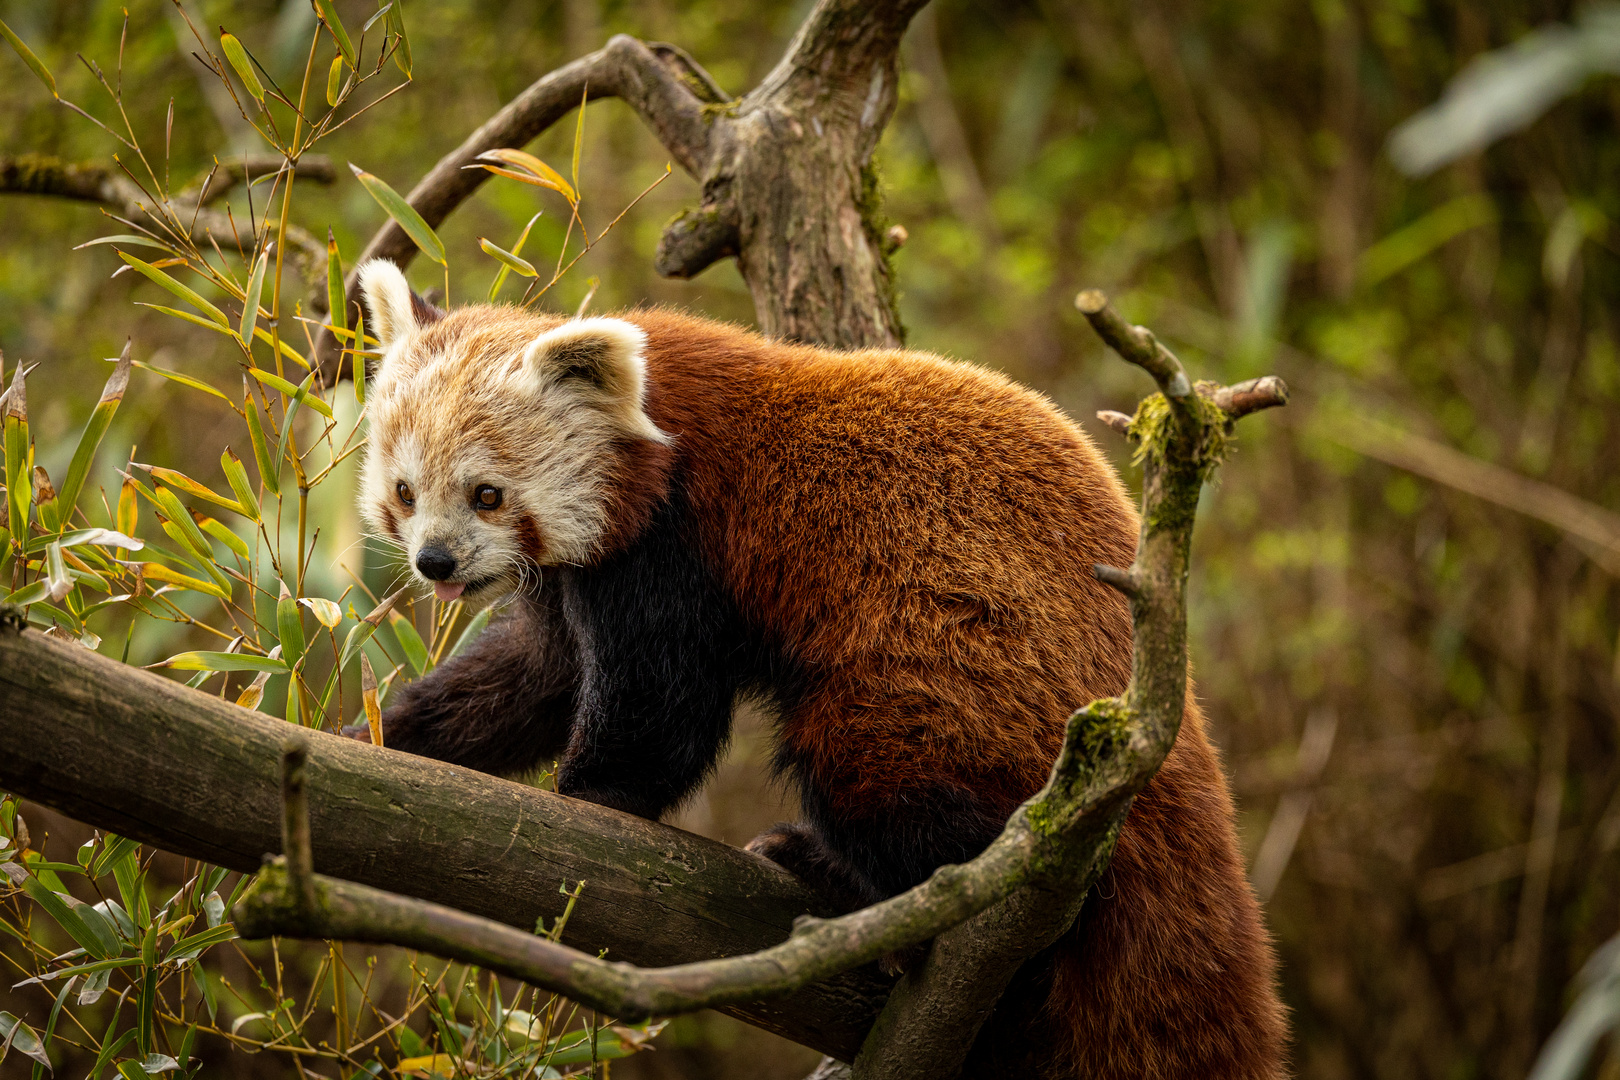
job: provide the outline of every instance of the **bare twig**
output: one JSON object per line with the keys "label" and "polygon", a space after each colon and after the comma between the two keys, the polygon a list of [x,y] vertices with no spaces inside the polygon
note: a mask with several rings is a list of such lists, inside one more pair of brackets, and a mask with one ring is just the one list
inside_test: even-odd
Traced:
{"label": "bare twig", "polygon": [[1075,305],[1087,318],[1098,335],[1126,360],[1143,368],[1159,383],[1166,396],[1172,399],[1187,397],[1191,392],[1191,386],[1178,359],[1145,328],[1130,324],[1109,305],[1106,296],[1098,290],[1084,290],[1076,296]]}
{"label": "bare twig", "polygon": [[308,757],[308,742],[300,735],[291,735],[283,743],[281,770],[282,794],[282,836],[283,858],[288,878],[290,895],[300,910],[309,913],[315,910],[313,858],[306,784],[306,769]]}
{"label": "bare twig", "polygon": [[1132,418],[1127,414],[1111,410],[1101,410],[1096,415],[1099,421],[1119,433],[1124,435],[1128,432]]}

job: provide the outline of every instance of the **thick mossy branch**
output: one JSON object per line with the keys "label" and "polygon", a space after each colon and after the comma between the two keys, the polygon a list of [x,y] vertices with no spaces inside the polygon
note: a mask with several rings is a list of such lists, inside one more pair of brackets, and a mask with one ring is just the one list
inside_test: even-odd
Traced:
{"label": "thick mossy branch", "polygon": [[[1182,399],[1181,407],[1196,414],[1192,424],[1181,423],[1179,413],[1162,394],[1151,395],[1140,403],[1125,432],[1136,444],[1132,462],[1140,467],[1150,461],[1160,469],[1173,459],[1176,467],[1196,471],[1201,483],[1209,477],[1225,458],[1231,428],[1225,414],[1203,393],[1210,384],[1201,382],[1194,388],[1197,392]],[[1171,453],[1172,442],[1185,438],[1189,444]]]}

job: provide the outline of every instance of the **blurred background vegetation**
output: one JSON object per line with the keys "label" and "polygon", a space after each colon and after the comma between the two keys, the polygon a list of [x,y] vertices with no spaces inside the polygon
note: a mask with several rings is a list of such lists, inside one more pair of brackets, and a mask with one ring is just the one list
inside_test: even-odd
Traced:
{"label": "blurred background vegetation", "polygon": [[[1579,14],[1572,5],[1534,0],[936,0],[907,36],[901,104],[879,154],[888,216],[910,234],[894,260],[911,344],[989,364],[1048,392],[1083,423],[1099,408],[1130,409],[1145,387],[1086,332],[1070,301],[1079,287],[1103,286],[1204,376],[1230,381],[1275,371],[1295,392],[1288,410],[1244,429],[1238,454],[1207,498],[1192,587],[1197,684],[1236,787],[1247,854],[1278,942],[1302,1077],[1521,1077],[1570,1002],[1575,972],[1620,925],[1619,539],[1604,543],[1602,508],[1620,508],[1620,360],[1614,299],[1620,273],[1620,81],[1595,75],[1522,130],[1416,180],[1395,169],[1386,148],[1392,129],[1433,103],[1470,59]],[[330,226],[351,262],[384,215],[341,165],[349,159],[405,191],[446,151],[536,77],[620,32],[681,44],[735,95],[771,68],[809,4],[751,0],[418,1],[408,6],[415,84],[322,145],[339,164],[337,184],[300,193],[300,223],[318,235]],[[132,304],[162,297],[104,247],[72,248],[113,228],[94,207],[32,197],[0,196],[0,345],[9,361],[39,362],[28,400],[42,464],[58,477],[126,335],[139,358],[234,386],[228,343]],[[159,143],[172,97],[176,177],[260,148],[195,59],[167,0],[130,0],[123,76],[135,126]],[[546,301],[570,312],[598,276],[594,309],[664,302],[751,323],[749,296],[729,262],[690,282],[660,281],[649,268],[662,223],[696,199],[697,184],[678,173],[639,205]],[[204,400],[138,371],[92,480],[115,497],[122,454],[204,475],[237,428]],[[715,1017],[672,1025],[651,1052],[614,1066],[618,1076],[802,1077],[815,1055]],[[0,0],[0,16],[51,65],[67,98],[93,100],[93,81],[74,53],[114,66],[126,5],[98,0]],[[0,49],[0,152],[111,164],[113,141],[50,100],[14,53]],[[667,155],[621,104],[589,107],[581,172],[593,231],[663,172]],[[678,823],[738,844],[785,811],[763,778],[763,734],[746,722],[722,775]],[[535,210],[530,189],[492,182],[440,229],[456,271],[452,302],[481,297],[497,270],[476,238],[508,244]],[[276,76],[300,69],[313,18],[307,0],[185,0],[199,26],[228,25]],[[313,566],[356,557],[351,505],[334,496]],[[288,1058],[210,1058],[219,1075],[292,1075]],[[51,1001],[35,987],[0,992],[0,1006],[39,1020]],[[131,662],[148,662],[197,643],[155,636],[135,640]],[[526,251],[555,254],[566,217],[548,211]],[[573,130],[564,123],[533,149],[562,165]],[[87,834],[34,808],[24,811],[75,844]],[[422,290],[441,283],[435,267],[418,262],[411,275]],[[1121,439],[1096,436],[1133,480]],[[360,21],[375,4],[344,0],[338,9]]]}

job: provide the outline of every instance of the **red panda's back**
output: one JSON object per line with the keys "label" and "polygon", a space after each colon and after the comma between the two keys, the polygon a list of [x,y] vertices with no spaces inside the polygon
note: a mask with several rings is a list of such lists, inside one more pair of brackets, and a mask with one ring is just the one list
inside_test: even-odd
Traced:
{"label": "red panda's back", "polygon": [[[846,811],[927,801],[943,787],[970,793],[1000,821],[1044,783],[1070,711],[1123,689],[1129,674],[1131,630],[1126,605],[1090,573],[1095,562],[1125,567],[1133,558],[1138,523],[1121,483],[1084,434],[1046,399],[983,369],[904,351],[832,352],[768,341],[743,331],[667,313],[636,316],[649,333],[649,412],[676,437],[680,471],[711,562],[745,617],[817,677],[817,691],[782,724],[782,739]],[[1135,802],[1106,881],[1052,966],[1056,987],[1042,1020],[1067,1029],[1058,1075],[1271,1077],[1281,1059],[1282,1025],[1266,935],[1239,859],[1228,790],[1194,703],[1181,736],[1158,776]]]}

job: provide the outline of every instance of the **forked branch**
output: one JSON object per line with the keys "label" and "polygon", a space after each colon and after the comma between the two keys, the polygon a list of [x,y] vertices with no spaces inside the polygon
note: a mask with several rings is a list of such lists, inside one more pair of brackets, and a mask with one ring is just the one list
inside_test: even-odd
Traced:
{"label": "forked branch", "polygon": [[[232,913],[243,937],[296,936],[399,944],[496,970],[630,1021],[771,998],[938,936],[929,960],[901,981],[856,1062],[856,1078],[940,1077],[957,1073],[984,1018],[1024,958],[1047,946],[1074,921],[1086,893],[1106,865],[1130,802],[1155,773],[1175,741],[1184,708],[1187,676],[1185,582],[1194,513],[1202,484],[1218,464],[1233,421],[1245,412],[1286,401],[1286,388],[1275,378],[1229,388],[1189,383],[1179,361],[1143,328],[1130,326],[1096,293],[1086,313],[1103,336],[1152,373],[1162,392],[1143,402],[1129,428],[1144,465],[1144,502],[1137,558],[1129,570],[1102,569],[1098,575],[1128,586],[1133,624],[1133,672],[1123,695],[1094,702],[1069,717],[1063,747],[1046,786],[1013,814],[1002,834],[972,862],[942,867],[916,889],[836,919],[800,918],[786,942],[752,954],[657,969],[612,963],[485,919],[386,892],[308,873],[300,850],[302,796],[287,789],[289,856],[268,866]],[[960,993],[966,977],[975,993]]]}

